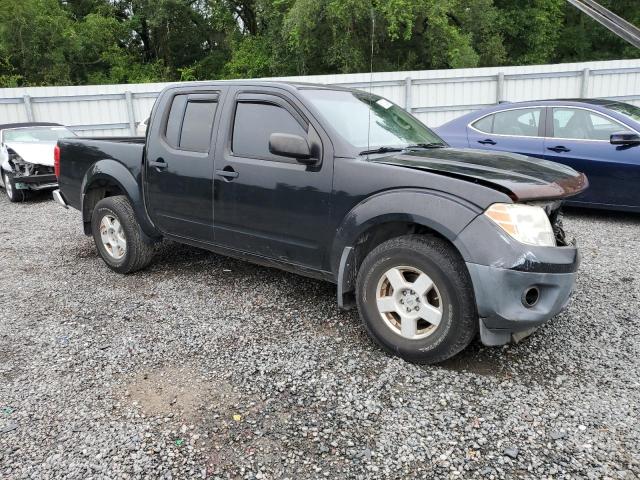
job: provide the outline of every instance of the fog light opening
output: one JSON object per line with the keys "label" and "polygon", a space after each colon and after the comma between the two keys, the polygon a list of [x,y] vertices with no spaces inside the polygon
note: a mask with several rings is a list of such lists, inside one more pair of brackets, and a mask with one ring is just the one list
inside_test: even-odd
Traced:
{"label": "fog light opening", "polygon": [[538,288],[534,286],[535,287],[530,287],[524,291],[522,298],[523,305],[527,308],[531,308],[535,306],[538,302],[540,296],[540,292]]}

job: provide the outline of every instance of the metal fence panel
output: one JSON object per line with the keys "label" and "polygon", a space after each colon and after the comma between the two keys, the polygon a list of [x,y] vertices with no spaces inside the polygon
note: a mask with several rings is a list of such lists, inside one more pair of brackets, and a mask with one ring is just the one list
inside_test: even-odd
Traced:
{"label": "metal fence panel", "polygon": [[[275,79],[350,86],[367,90],[386,97],[410,111],[427,124],[434,127],[474,110],[503,101],[519,101],[558,98],[617,98],[640,106],[640,60],[611,61],[567,64],[425,71],[389,72],[297,77],[280,77]],[[80,135],[131,135],[135,133],[135,124],[147,118],[157,95],[168,83],[109,85],[0,89],[0,124],[27,121],[52,121],[68,125]]]}

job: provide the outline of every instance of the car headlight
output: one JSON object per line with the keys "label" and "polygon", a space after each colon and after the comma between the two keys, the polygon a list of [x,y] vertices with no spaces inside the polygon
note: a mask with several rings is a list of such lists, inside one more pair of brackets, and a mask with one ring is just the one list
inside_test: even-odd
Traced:
{"label": "car headlight", "polygon": [[528,205],[516,204],[503,204],[499,203],[491,205],[484,213],[489,218],[513,238],[525,244],[540,246],[556,246],[555,236],[550,222],[545,212],[541,207]]}

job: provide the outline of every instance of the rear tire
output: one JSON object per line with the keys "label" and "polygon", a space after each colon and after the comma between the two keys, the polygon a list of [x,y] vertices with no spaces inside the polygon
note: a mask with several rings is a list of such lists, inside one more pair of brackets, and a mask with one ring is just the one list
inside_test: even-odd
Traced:
{"label": "rear tire", "polygon": [[357,281],[357,302],[360,315],[368,334],[385,350],[411,362],[425,364],[438,363],[452,357],[467,347],[477,334],[478,320],[473,289],[467,268],[459,253],[446,241],[437,237],[422,235],[407,235],[384,242],[367,255],[358,272]]}
{"label": "rear tire", "polygon": [[17,189],[15,183],[15,179],[13,174],[8,172],[3,172],[3,181],[5,188],[6,195],[10,202],[14,203],[18,203],[23,202],[27,199],[27,195],[25,191]]}
{"label": "rear tire", "polygon": [[112,196],[99,201],[93,212],[91,223],[94,240],[100,255],[109,268],[119,273],[126,274],[141,270],[150,264],[155,253],[155,244],[148,243],[145,239],[129,200],[124,196]]}

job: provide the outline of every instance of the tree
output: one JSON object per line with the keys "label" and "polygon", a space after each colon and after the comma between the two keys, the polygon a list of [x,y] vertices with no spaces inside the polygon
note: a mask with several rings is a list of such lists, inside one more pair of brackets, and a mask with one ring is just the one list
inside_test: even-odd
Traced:
{"label": "tree", "polygon": [[[567,5],[565,13],[564,23],[555,60],[561,62],[576,62],[586,58],[593,60],[607,60],[625,58],[638,58],[638,50],[616,35],[606,29],[589,17],[576,9]],[[634,24],[640,26],[640,9],[637,0],[599,0],[600,4]]]}
{"label": "tree", "polygon": [[[562,0],[0,0],[0,86],[113,83],[295,75],[450,68],[592,60],[635,57],[638,51]],[[640,4],[635,0],[601,0],[603,4],[636,24],[640,24]]]}
{"label": "tree", "polygon": [[0,57],[6,59],[2,74],[15,74],[33,84],[59,84],[72,83],[71,68],[66,54],[69,48],[69,31],[72,23],[69,17],[56,0],[0,0]]}

